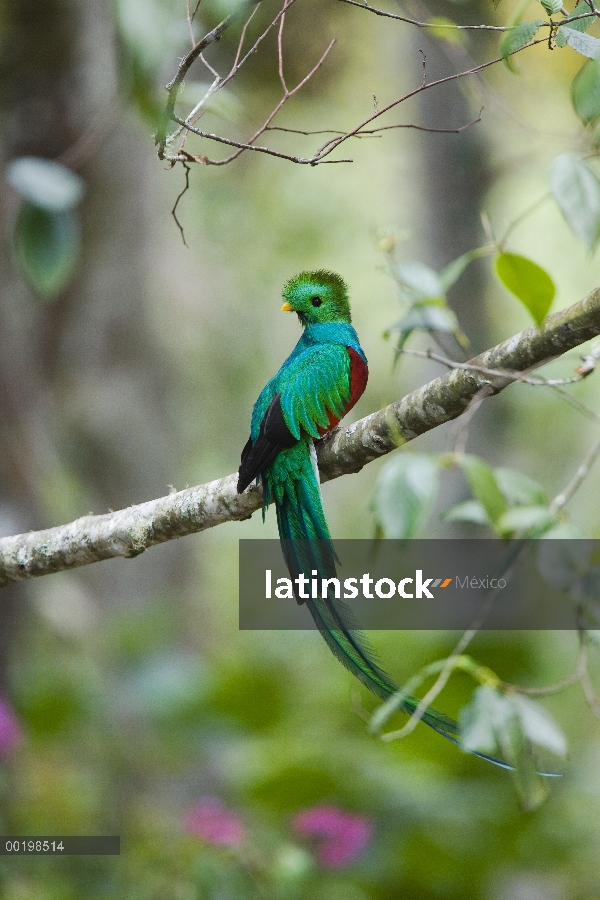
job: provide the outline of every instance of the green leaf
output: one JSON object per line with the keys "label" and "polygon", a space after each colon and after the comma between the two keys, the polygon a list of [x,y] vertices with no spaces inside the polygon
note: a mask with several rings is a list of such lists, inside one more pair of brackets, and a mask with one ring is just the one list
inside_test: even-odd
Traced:
{"label": "green leaf", "polygon": [[556,520],[556,515],[552,512],[548,506],[538,505],[533,506],[517,506],[510,509],[499,518],[497,525],[498,531],[504,535],[509,535],[515,532],[528,532],[534,529],[537,530],[550,527]]}
{"label": "green leaf", "polygon": [[564,757],[567,751],[567,742],[562,732],[550,714],[538,703],[522,695],[516,694],[510,698],[513,707],[519,719],[524,736],[534,744],[545,748],[556,755]]}
{"label": "green leaf", "polygon": [[588,536],[579,527],[569,522],[559,522],[541,536],[547,540],[585,540]]}
{"label": "green leaf", "polygon": [[550,16],[554,15],[560,11],[562,7],[562,0],[540,0],[541,4],[545,10]]}
{"label": "green leaf", "polygon": [[443,290],[444,294],[452,287],[462,274],[470,262],[478,257],[478,251],[475,250],[466,252],[459,257],[448,264],[439,274],[439,280]]}
{"label": "green leaf", "polygon": [[[569,23],[568,28],[583,32],[588,30],[596,20],[596,16],[592,14],[585,15],[585,17]],[[591,11],[587,0],[581,0],[581,1],[568,16],[570,18],[576,16],[583,16]]]}
{"label": "green leaf", "polygon": [[460,717],[461,733],[461,743],[467,750],[491,754],[497,752],[499,748],[497,735],[498,729],[503,727],[507,717],[513,714],[506,702],[506,697],[490,687],[480,686],[474,691],[471,701],[461,709]]}
{"label": "green leaf", "polygon": [[528,310],[538,325],[542,323],[550,308],[555,292],[554,283],[546,271],[530,260],[520,255],[511,253],[502,253],[497,257],[495,266],[497,275],[501,281],[522,303]]}
{"label": "green leaf", "polygon": [[494,469],[495,477],[502,492],[510,505],[542,505],[547,504],[548,498],[544,488],[536,481],[518,471],[502,467]]}
{"label": "green leaf", "polygon": [[418,329],[448,333],[453,333],[458,326],[455,314],[447,307],[438,303],[415,304],[404,317],[392,327],[392,330],[407,331]]}
{"label": "green leaf", "polygon": [[396,351],[400,352],[412,332],[419,329],[430,332],[447,333],[454,335],[461,348],[468,341],[460,329],[457,319],[453,311],[448,308],[443,301],[429,301],[431,302],[414,304],[404,317],[389,329],[400,333]]}
{"label": "green leaf", "polygon": [[500,48],[501,55],[505,60],[512,54],[519,50],[527,44],[534,38],[544,21],[540,19],[521,23],[512,28],[505,35],[501,43]]}
{"label": "green leaf", "polygon": [[415,537],[429,513],[437,495],[439,480],[439,467],[437,461],[429,455],[413,453],[402,453],[382,468],[375,489],[372,505],[377,520],[387,538],[402,539]]}
{"label": "green leaf", "polygon": [[17,218],[14,236],[16,259],[25,277],[35,292],[45,299],[51,299],[58,295],[69,283],[74,273],[79,253],[80,242],[78,221],[73,211],[55,212],[24,202]]}
{"label": "green leaf", "polygon": [[31,204],[49,211],[62,212],[71,209],[78,204],[83,196],[85,188],[83,180],[76,174],[65,166],[55,161],[36,157],[20,157],[10,162],[6,169],[6,178],[13,188],[26,200]]}
{"label": "green leaf", "polygon": [[564,153],[557,156],[552,163],[550,175],[550,183],[551,191],[568,224],[579,239],[593,250],[600,237],[600,181],[588,166],[574,154]]}
{"label": "green leaf", "polygon": [[563,756],[566,749],[564,737],[552,719],[539,705],[517,695],[505,695],[487,686],[481,686],[476,690],[470,703],[460,711],[461,741],[466,749],[494,754],[499,752],[514,768],[513,777],[523,805],[528,810],[534,809],[542,803],[548,792],[547,780],[539,776],[531,748],[531,743]]}
{"label": "green leaf", "polygon": [[491,523],[494,525],[507,509],[507,504],[504,496],[500,490],[492,468],[479,457],[471,455],[465,455],[461,462],[462,467],[473,495],[483,506]]}
{"label": "green leaf", "polygon": [[444,292],[437,273],[427,266],[417,261],[407,261],[394,264],[392,268],[395,277],[401,288],[412,296],[418,299],[432,299],[443,298]]}
{"label": "green leaf", "polygon": [[565,25],[560,28],[561,42],[560,46],[567,45],[582,55],[592,59],[596,59],[600,53],[600,40],[597,39],[580,31]]}
{"label": "green leaf", "polygon": [[539,773],[530,747],[524,738],[519,723],[515,718],[510,724],[506,731],[505,742],[511,741],[513,763],[515,768],[513,779],[523,810],[530,812],[540,807],[547,797],[550,789],[548,778],[542,778]]}
{"label": "green leaf", "polygon": [[595,59],[584,64],[575,77],[571,86],[571,98],[573,107],[577,115],[584,125],[594,124],[600,117],[600,59]]}
{"label": "green leaf", "polygon": [[443,518],[446,521],[464,521],[476,524],[481,524],[490,525],[490,520],[483,505],[478,500],[467,500],[452,507],[444,513]]}

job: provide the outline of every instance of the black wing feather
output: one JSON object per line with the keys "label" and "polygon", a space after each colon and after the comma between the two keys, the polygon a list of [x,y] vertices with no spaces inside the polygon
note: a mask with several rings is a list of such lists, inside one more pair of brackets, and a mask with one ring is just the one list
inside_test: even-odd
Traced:
{"label": "black wing feather", "polygon": [[281,407],[281,393],[275,395],[266,411],[261,423],[258,436],[254,443],[249,439],[242,452],[238,478],[237,492],[242,493],[264,470],[275,458],[281,450],[295,445],[298,441],[289,429],[285,421]]}

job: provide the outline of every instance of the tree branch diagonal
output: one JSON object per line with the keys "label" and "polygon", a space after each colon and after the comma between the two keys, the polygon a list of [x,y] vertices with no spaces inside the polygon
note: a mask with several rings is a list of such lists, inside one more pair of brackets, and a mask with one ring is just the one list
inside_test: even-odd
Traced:
{"label": "tree branch diagonal", "polygon": [[[339,426],[316,445],[322,482],[359,471],[367,464],[422,434],[461,415],[476,395],[498,393],[514,381],[514,377],[503,377],[501,370],[527,372],[544,364],[600,334],[600,287],[579,302],[549,317],[541,328],[534,325],[469,361],[487,373],[471,369],[453,369],[390,405],[348,426]],[[85,516],[65,525],[0,539],[0,585],[65,570],[116,557],[134,557],[151,546],[207,529],[229,521],[246,519],[261,507],[262,490],[253,484],[242,496],[236,493],[237,473],[218,480],[108,514]]]}

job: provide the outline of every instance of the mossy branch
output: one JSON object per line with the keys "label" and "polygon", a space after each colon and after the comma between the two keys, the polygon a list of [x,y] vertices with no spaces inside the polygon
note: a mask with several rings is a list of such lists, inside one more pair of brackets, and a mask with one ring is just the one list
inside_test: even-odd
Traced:
{"label": "mossy branch", "polygon": [[[498,393],[515,379],[503,375],[501,370],[526,372],[538,367],[600,334],[600,287],[582,301],[549,317],[541,328],[533,326],[481,354],[470,362],[487,372],[462,368],[452,370],[392,404],[348,426],[339,426],[317,444],[317,453],[322,482],[359,471],[363,466],[418,436],[462,414],[475,395]],[[112,513],[85,516],[67,525],[0,539],[0,586],[16,581],[69,569],[114,557],[133,557],[156,544],[204,530],[228,521],[246,519],[261,507],[262,490],[254,484],[241,495],[236,493],[237,473],[218,480]]]}

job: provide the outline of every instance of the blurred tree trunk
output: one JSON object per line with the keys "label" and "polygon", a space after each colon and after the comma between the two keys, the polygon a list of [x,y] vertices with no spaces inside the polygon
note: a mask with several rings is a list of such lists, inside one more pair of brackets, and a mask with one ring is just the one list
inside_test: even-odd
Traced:
{"label": "blurred tree trunk", "polygon": [[[476,125],[459,134],[423,134],[421,143],[425,188],[427,192],[424,245],[430,255],[429,263],[438,270],[463,253],[483,244],[486,239],[482,229],[480,217],[486,194],[492,180],[488,150],[481,125]],[[474,352],[480,352],[492,343],[482,299],[486,288],[485,261],[476,261],[470,265],[450,294],[450,302],[472,343]],[[430,127],[452,129],[472,121],[477,114],[465,93],[470,86],[466,81],[456,80],[418,95],[422,123]],[[425,29],[415,29],[413,40],[426,57],[427,81],[435,81],[468,66],[464,53],[444,41],[429,37]],[[452,19],[459,24],[463,24],[489,20],[489,9],[478,9],[476,4],[453,4]],[[478,58],[490,45],[484,35],[477,34],[471,42]],[[434,2],[427,6],[430,16],[448,16],[447,5]]]}
{"label": "blurred tree trunk", "polygon": [[[86,195],[82,204],[83,254],[78,273],[70,287],[53,302],[44,303],[34,296],[14,267],[10,245],[18,199],[2,179],[0,190],[3,241],[0,250],[3,287],[0,296],[0,446],[0,526],[4,534],[36,528],[75,516],[122,506],[160,494],[173,477],[176,437],[169,421],[167,401],[169,375],[152,340],[145,309],[145,205],[149,204],[147,160],[151,155],[121,117],[115,96],[117,82],[113,17],[110,5],[82,0],[5,0],[1,9],[3,33],[0,61],[0,115],[4,124],[0,156],[2,171],[12,158],[29,154],[54,159],[64,154],[86,181]],[[176,579],[181,569],[181,548],[174,547],[142,567],[132,568],[117,586],[107,569],[84,576],[99,601],[135,600],[151,583],[154,590]],[[0,670],[6,670],[7,647],[15,617],[23,617],[20,587],[3,593],[0,609]],[[112,127],[94,131],[96,122],[106,118],[107,109],[113,111]]]}

